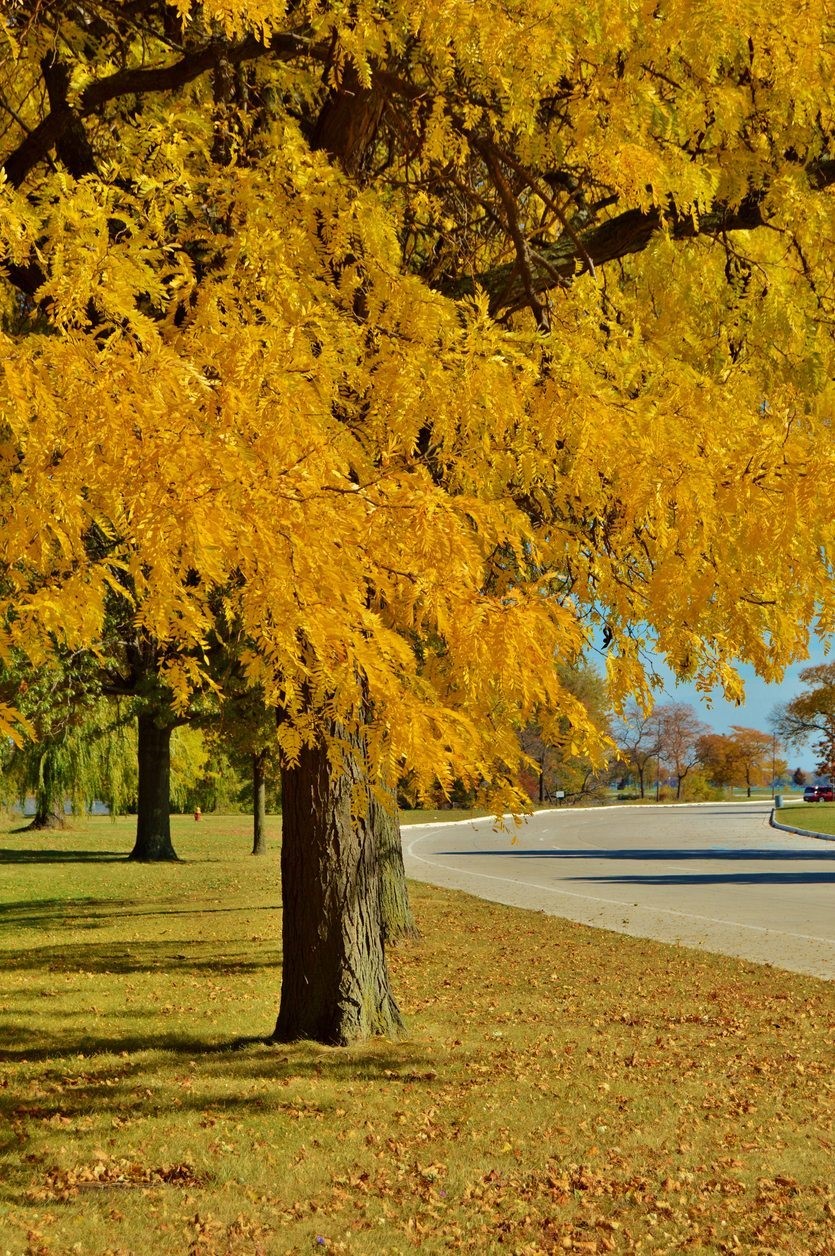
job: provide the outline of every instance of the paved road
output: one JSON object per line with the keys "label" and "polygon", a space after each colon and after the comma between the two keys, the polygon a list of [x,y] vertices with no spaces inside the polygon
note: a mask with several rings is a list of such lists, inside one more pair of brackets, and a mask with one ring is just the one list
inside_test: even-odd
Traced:
{"label": "paved road", "polygon": [[[769,826],[770,806],[757,802],[673,807],[619,807],[537,813],[514,832],[495,832],[491,820],[403,828],[403,845],[407,874],[413,878],[465,891],[490,900],[546,912],[589,925],[727,954],[829,979],[835,978],[835,844],[778,831]],[[809,821],[805,813],[786,808],[779,816],[785,823]]]}

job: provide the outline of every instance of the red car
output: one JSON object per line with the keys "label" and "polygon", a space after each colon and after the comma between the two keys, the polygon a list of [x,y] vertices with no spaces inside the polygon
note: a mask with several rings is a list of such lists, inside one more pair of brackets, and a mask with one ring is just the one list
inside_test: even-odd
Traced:
{"label": "red car", "polygon": [[810,785],[805,788],[803,798],[804,802],[830,802],[835,801],[835,790],[832,785]]}

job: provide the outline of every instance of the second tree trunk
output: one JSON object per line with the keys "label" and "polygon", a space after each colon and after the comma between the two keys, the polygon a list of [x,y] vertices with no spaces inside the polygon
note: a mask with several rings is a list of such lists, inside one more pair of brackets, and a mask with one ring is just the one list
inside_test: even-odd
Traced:
{"label": "second tree trunk", "polygon": [[152,714],[141,714],[138,718],[138,800],[136,841],[130,858],[136,861],[168,861],[178,859],[171,841],[170,826],[170,744],[172,725],[158,723]]}

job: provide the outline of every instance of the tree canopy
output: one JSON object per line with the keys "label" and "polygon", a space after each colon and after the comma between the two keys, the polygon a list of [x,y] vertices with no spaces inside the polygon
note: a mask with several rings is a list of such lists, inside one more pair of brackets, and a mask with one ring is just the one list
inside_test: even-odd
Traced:
{"label": "tree canopy", "polygon": [[805,668],[799,673],[803,688],[793,699],[775,709],[772,720],[775,732],[790,743],[801,745],[811,740],[817,756],[816,766],[819,773],[829,776],[835,775],[835,663],[825,663]]}
{"label": "tree canopy", "polygon": [[[648,696],[641,651],[654,641],[680,676],[741,695],[736,659],[772,679],[807,647],[809,628],[832,629],[833,180],[833,30],[827,0],[797,8],[683,0],[374,2],[20,0],[4,7],[0,36],[0,651],[38,667],[56,651],[101,653],[113,607],[178,712],[211,684],[210,641],[233,625],[246,678],[279,713],[277,737],[285,766],[306,764],[287,810],[303,828],[312,814],[307,786],[331,791],[346,819],[373,785],[390,786],[407,769],[417,782],[495,782],[498,803],[517,805],[518,730],[532,718],[557,746],[594,755],[602,736],[559,672],[602,636],[613,700]],[[285,1018],[282,1031],[350,1036],[332,1002],[345,975],[343,938],[332,954],[333,988],[309,1022]],[[348,881],[374,886],[374,846],[360,839]],[[323,847],[319,881],[325,913],[338,852]],[[6,731],[21,735],[14,698],[0,711]],[[284,970],[290,987],[307,991],[310,973]]]}

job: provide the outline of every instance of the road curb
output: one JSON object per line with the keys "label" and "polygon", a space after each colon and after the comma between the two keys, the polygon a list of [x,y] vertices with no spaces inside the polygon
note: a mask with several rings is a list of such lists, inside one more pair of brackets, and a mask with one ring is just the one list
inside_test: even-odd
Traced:
{"label": "road curb", "polygon": [[825,841],[835,841],[835,835],[829,835],[801,828],[791,826],[780,823],[775,820],[776,809],[772,809],[770,817],[770,825],[776,829],[798,835],[814,838]]}

